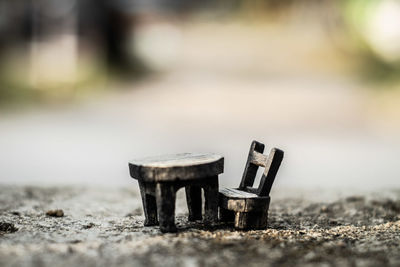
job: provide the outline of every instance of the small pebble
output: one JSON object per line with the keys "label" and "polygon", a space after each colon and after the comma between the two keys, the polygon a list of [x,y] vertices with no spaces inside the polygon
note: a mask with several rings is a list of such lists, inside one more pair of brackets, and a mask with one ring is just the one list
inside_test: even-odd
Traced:
{"label": "small pebble", "polygon": [[5,222],[0,222],[0,232],[7,233],[12,233],[18,231],[18,230],[13,224]]}
{"label": "small pebble", "polygon": [[94,223],[90,223],[88,224],[83,226],[83,229],[89,229],[93,227],[94,226],[96,225]]}
{"label": "small pebble", "polygon": [[50,210],[46,212],[47,217],[48,216],[55,217],[63,217],[64,215],[64,214],[63,210],[59,209],[55,210]]}

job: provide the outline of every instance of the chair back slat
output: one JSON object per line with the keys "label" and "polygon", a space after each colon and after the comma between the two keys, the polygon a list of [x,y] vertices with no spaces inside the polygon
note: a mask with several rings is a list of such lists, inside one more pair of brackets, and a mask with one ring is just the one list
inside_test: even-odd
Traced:
{"label": "chair back slat", "polygon": [[259,166],[266,167],[267,160],[267,156],[261,153],[254,151],[253,152],[251,155],[250,162],[254,164],[255,165]]}
{"label": "chair back slat", "polygon": [[[270,192],[277,173],[279,169],[284,153],[283,151],[276,148],[273,148],[268,156],[262,154],[264,150],[265,145],[257,141],[253,141],[251,145],[247,160],[246,165],[239,188],[241,190],[249,192],[255,193],[259,196],[268,196]],[[256,177],[257,171],[259,167],[264,167],[265,169],[262,175],[258,188],[254,188],[253,185]]]}
{"label": "chair back slat", "polygon": [[256,141],[253,141],[250,148],[245,168],[240,185],[239,184],[239,189],[244,190],[248,187],[252,187],[254,183],[254,182],[259,166],[251,162],[252,157],[254,152],[263,153],[265,145],[261,143]]}
{"label": "chair back slat", "polygon": [[266,164],[264,172],[261,178],[260,184],[258,188],[258,195],[261,196],[268,196],[270,192],[277,173],[278,171],[283,158],[284,153],[283,151],[276,148],[273,148],[270,153],[266,162]]}

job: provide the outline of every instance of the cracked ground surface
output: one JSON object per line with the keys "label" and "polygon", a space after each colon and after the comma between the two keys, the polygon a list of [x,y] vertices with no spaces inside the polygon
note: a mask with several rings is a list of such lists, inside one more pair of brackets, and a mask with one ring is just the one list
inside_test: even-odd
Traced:
{"label": "cracked ground surface", "polygon": [[[188,223],[183,191],[179,191],[177,205],[178,234],[162,234],[157,227],[143,227],[143,219],[140,196],[134,188],[103,188],[0,186],[0,266],[160,266],[235,266],[239,265],[258,266],[296,265],[317,266],[400,266],[400,191],[393,190],[376,194],[369,193],[343,196],[332,194],[315,199],[307,198],[301,195],[292,195],[282,192],[273,192],[269,216],[269,226],[268,230],[246,231],[236,231],[229,225],[220,224],[212,228],[207,227],[198,222]],[[57,218],[45,214],[48,210],[62,209],[65,215]]]}

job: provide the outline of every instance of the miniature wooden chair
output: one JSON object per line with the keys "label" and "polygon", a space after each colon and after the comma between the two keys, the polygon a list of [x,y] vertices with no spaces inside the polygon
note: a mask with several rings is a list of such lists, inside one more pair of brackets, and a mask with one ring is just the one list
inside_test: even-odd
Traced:
{"label": "miniature wooden chair", "polygon": [[[220,220],[224,222],[233,222],[236,229],[262,229],[267,227],[268,212],[270,200],[269,194],[276,175],[279,169],[284,153],[283,151],[276,148],[273,148],[268,156],[263,154],[265,145],[254,140],[251,145],[246,165],[240,185],[237,189],[222,188],[219,193]],[[265,169],[258,188],[252,188],[259,167],[264,167]]]}

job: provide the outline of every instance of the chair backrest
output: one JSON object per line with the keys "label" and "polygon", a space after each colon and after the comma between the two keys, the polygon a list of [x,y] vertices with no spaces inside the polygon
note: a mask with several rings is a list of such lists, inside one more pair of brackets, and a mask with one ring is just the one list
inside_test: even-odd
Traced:
{"label": "chair backrest", "polygon": [[[271,149],[270,154],[267,156],[263,154],[265,146],[261,142],[253,141],[251,145],[246,165],[241,182],[239,188],[241,190],[254,193],[260,196],[269,196],[272,186],[284,155],[283,151],[276,148]],[[260,166],[265,168],[260,181],[258,188],[253,188],[254,181],[256,177],[257,171]]]}

